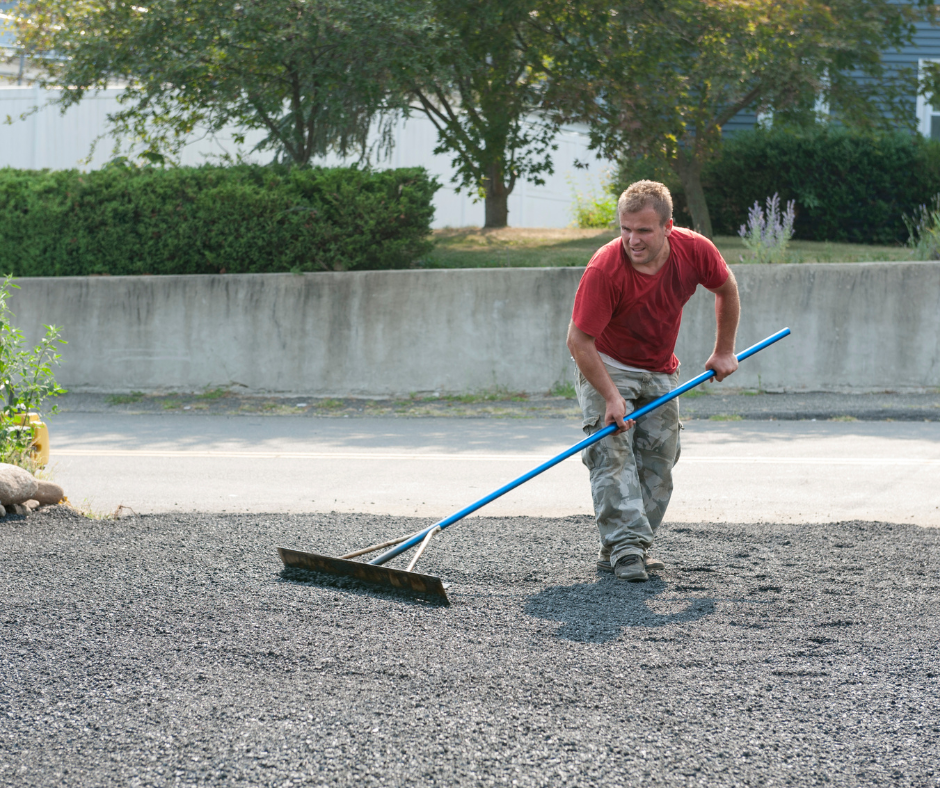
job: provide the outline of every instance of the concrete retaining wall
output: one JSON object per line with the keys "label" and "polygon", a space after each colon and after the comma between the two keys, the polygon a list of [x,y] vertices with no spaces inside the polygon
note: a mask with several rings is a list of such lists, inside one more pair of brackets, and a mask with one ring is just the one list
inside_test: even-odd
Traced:
{"label": "concrete retaining wall", "polygon": [[[564,340],[574,294],[583,269],[496,269],[264,275],[23,279],[11,302],[19,325],[35,340],[45,322],[60,325],[68,342],[58,379],[72,391],[189,390],[238,383],[253,391],[307,394],[382,396],[420,392],[463,392],[504,387],[513,391],[544,392],[570,378],[573,368]],[[738,345],[739,350],[788,325],[794,335],[746,362],[727,385],[775,390],[911,390],[940,387],[940,263],[880,263],[876,264],[734,265],[744,307]],[[683,379],[700,372],[714,338],[713,297],[701,288],[686,308],[677,353],[684,364]]]}

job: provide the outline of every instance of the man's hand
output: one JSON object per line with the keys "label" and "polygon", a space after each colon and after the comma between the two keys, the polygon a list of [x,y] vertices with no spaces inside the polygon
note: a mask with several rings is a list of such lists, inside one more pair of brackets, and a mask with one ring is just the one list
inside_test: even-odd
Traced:
{"label": "man's hand", "polygon": [[580,371],[592,386],[604,397],[606,405],[605,410],[604,427],[613,423],[618,426],[617,434],[623,433],[634,426],[634,421],[625,422],[626,403],[607,371],[596,348],[594,338],[580,330],[572,321],[569,325],[567,345]]}
{"label": "man's hand", "polygon": [[606,402],[606,408],[604,425],[616,424],[618,429],[616,434],[620,434],[635,426],[635,420],[623,421],[626,414],[626,404],[624,398],[620,397],[617,399]]}
{"label": "man's hand", "polygon": [[706,370],[714,370],[715,374],[715,380],[720,382],[734,372],[738,367],[738,361],[734,353],[715,351],[708,360],[705,365]]}

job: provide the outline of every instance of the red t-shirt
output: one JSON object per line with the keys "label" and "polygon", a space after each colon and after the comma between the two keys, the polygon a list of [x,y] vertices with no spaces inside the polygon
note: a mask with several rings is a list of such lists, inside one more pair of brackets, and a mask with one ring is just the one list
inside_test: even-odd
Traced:
{"label": "red t-shirt", "polygon": [[675,228],[668,238],[670,253],[668,260],[657,273],[651,276],[640,273],[630,263],[619,237],[604,246],[595,253],[582,276],[575,299],[572,320],[579,329],[593,338],[599,351],[624,364],[651,371],[672,374],[680,364],[674,353],[684,304],[690,299],[699,284],[709,289],[717,289],[727,280],[729,269],[714,244],[702,235],[683,228]]}

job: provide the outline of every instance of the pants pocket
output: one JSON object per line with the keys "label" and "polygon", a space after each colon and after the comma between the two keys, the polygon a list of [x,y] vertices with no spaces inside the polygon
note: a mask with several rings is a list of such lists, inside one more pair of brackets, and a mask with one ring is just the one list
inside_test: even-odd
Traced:
{"label": "pants pocket", "polygon": [[600,419],[600,416],[596,415],[595,416],[585,417],[582,421],[582,429],[587,436],[592,435],[596,430],[595,428]]}

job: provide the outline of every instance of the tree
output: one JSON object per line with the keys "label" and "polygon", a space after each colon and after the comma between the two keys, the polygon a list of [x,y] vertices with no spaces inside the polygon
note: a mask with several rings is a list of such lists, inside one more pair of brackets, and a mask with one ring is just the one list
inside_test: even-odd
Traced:
{"label": "tree", "polygon": [[397,87],[402,54],[421,40],[425,24],[419,3],[370,0],[138,0],[137,4],[102,0],[22,0],[16,24],[22,46],[44,65],[44,86],[61,86],[63,108],[80,101],[88,91],[102,89],[118,80],[128,83],[120,99],[125,108],[110,117],[116,134],[130,134],[146,142],[151,159],[177,153],[197,128],[212,133],[232,124],[244,130],[262,130],[266,135],[256,149],[271,150],[282,160],[303,166],[330,151],[345,154],[365,150],[370,129],[377,119],[392,117],[388,114],[404,108],[407,98]]}
{"label": "tree", "polygon": [[458,187],[484,196],[486,228],[505,227],[508,222],[508,198],[520,177],[536,184],[544,184],[543,173],[552,173],[551,152],[557,148],[554,141],[558,125],[542,113],[546,84],[539,49],[540,31],[529,23],[533,1],[517,0],[430,0],[434,34],[416,59],[409,83],[414,102],[411,107],[426,114],[439,133],[435,153],[453,153]]}
{"label": "tree", "polygon": [[670,167],[683,185],[695,229],[710,237],[712,229],[701,181],[702,167],[720,148],[723,127],[742,110],[771,111],[798,120],[814,119],[813,108],[819,98],[828,105],[830,118],[864,128],[883,128],[912,123],[908,104],[917,89],[913,69],[892,69],[883,62],[881,52],[911,40],[915,20],[925,11],[889,0],[663,0],[653,3],[642,0],[558,0],[546,3],[536,23],[552,39],[549,100],[561,120],[582,120],[590,125],[591,145],[610,159],[644,156]]}

